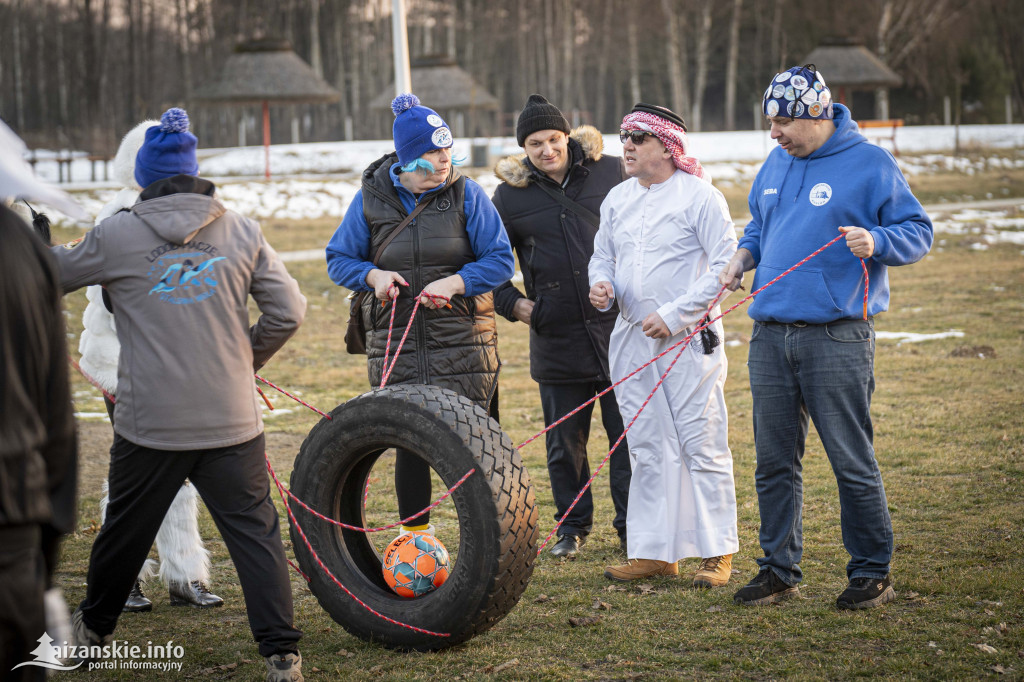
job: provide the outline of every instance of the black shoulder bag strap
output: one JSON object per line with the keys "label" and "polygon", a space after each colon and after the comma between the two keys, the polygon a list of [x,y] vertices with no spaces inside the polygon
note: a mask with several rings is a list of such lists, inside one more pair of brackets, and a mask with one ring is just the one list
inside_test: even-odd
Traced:
{"label": "black shoulder bag strap", "polygon": [[412,212],[411,211],[392,232],[375,252],[372,262],[376,267],[384,250],[416,217],[433,199],[435,195],[431,195],[426,201],[419,202]]}
{"label": "black shoulder bag strap", "polygon": [[[353,292],[349,293],[350,305],[350,315],[344,338],[347,352],[351,354],[366,354],[366,347],[365,343],[366,329],[359,311],[367,297],[373,295],[374,291],[365,291]],[[433,199],[433,194],[429,199],[420,202],[401,222],[390,234],[376,251],[372,263],[376,266],[384,250],[416,217]]]}
{"label": "black shoulder bag strap", "polygon": [[595,228],[599,228],[600,217],[580,204],[568,198],[565,194],[550,187],[543,181],[535,181],[535,184],[564,207],[568,209],[586,221]]}

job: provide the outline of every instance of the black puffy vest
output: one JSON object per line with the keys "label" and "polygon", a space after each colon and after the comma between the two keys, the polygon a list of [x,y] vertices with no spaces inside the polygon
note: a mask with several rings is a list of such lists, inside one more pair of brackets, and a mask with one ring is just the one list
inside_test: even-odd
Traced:
{"label": "black puffy vest", "polygon": [[[420,383],[447,388],[467,397],[487,409],[497,384],[499,363],[492,293],[472,297],[454,296],[450,308],[429,309],[421,305],[387,384]],[[403,232],[396,237],[381,255],[378,269],[398,272],[411,286],[400,288],[388,360],[390,365],[416,302],[414,298],[427,284],[454,274],[476,258],[468,236],[464,211],[465,178],[453,167],[446,186]],[[390,167],[398,160],[394,153],[381,158],[364,171],[362,184],[364,215],[371,232],[371,254],[375,253],[391,232],[407,215],[390,177]],[[368,376],[371,386],[380,386],[383,370],[391,307],[384,307],[371,295],[364,301],[362,312],[367,331]]]}

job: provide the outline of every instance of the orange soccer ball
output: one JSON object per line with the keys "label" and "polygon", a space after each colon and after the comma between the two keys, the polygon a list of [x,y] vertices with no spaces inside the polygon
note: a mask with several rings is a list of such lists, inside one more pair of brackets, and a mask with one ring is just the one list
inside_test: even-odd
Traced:
{"label": "orange soccer ball", "polygon": [[390,588],[400,596],[410,598],[421,596],[435,589],[445,582],[449,574],[450,557],[444,545],[436,538],[430,535],[419,533],[409,533],[401,536],[392,541],[385,550],[383,560],[383,575]]}

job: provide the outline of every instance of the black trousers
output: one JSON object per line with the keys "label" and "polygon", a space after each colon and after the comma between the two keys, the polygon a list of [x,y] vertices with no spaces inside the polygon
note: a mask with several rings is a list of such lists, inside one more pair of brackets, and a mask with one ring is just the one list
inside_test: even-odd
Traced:
{"label": "black trousers", "polygon": [[[591,476],[587,448],[594,405],[591,404],[546,434],[547,462],[551,487],[556,509],[555,521],[562,520],[570,504]],[[566,384],[540,383],[539,387],[545,425],[550,425],[609,386],[609,382],[582,382]],[[610,491],[615,510],[613,525],[621,539],[626,538],[626,520],[631,474],[627,441],[623,439],[608,462]],[[590,533],[593,523],[593,502],[589,488],[565,519],[559,530],[559,535],[571,534],[585,536]],[[611,391],[599,399],[603,425],[608,438],[609,449],[622,434],[624,427],[614,393]],[[608,449],[602,447],[601,460]]]}
{"label": "black trousers", "polygon": [[184,451],[157,450],[132,443],[115,433],[109,472],[109,501],[106,520],[92,547],[88,575],[87,596],[80,606],[85,624],[100,636],[113,632],[123,606],[168,509],[184,480],[190,479],[213,517],[235,566],[244,595],[249,623],[261,656],[295,652],[302,633],[292,626],[293,609],[287,562],[281,538],[277,512],[271,500],[268,476],[265,465],[265,440],[262,434],[245,443],[222,448]]}
{"label": "black trousers", "polygon": [[[429,465],[413,452],[396,447],[395,484],[400,518],[404,519],[431,504],[432,490]],[[488,415],[499,422],[499,406],[498,387],[496,384],[488,408]],[[427,512],[409,521],[407,525],[416,526],[429,524],[431,513]]]}
{"label": "black trousers", "polygon": [[0,677],[5,680],[26,682],[30,680],[41,682],[46,679],[46,669],[38,666],[26,666],[12,670],[18,664],[38,659],[30,653],[39,646],[39,638],[44,634],[45,626],[44,603],[45,567],[41,543],[41,531],[38,524],[0,527]]}

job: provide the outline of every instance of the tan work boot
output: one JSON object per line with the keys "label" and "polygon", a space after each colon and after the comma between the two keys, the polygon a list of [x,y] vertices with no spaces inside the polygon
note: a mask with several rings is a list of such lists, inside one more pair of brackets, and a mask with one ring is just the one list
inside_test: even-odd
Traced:
{"label": "tan work boot", "polygon": [[693,584],[694,588],[709,588],[723,586],[729,582],[731,575],[732,554],[702,559],[694,575]]}
{"label": "tan work boot", "polygon": [[604,577],[618,581],[628,581],[658,576],[674,577],[678,575],[678,562],[668,562],[646,559],[629,559],[626,564],[615,566],[607,566],[604,573]]}
{"label": "tan work boot", "polygon": [[304,682],[304,678],[301,671],[302,658],[300,653],[283,653],[265,657],[265,664],[267,669],[267,673],[265,678],[266,682]]}

